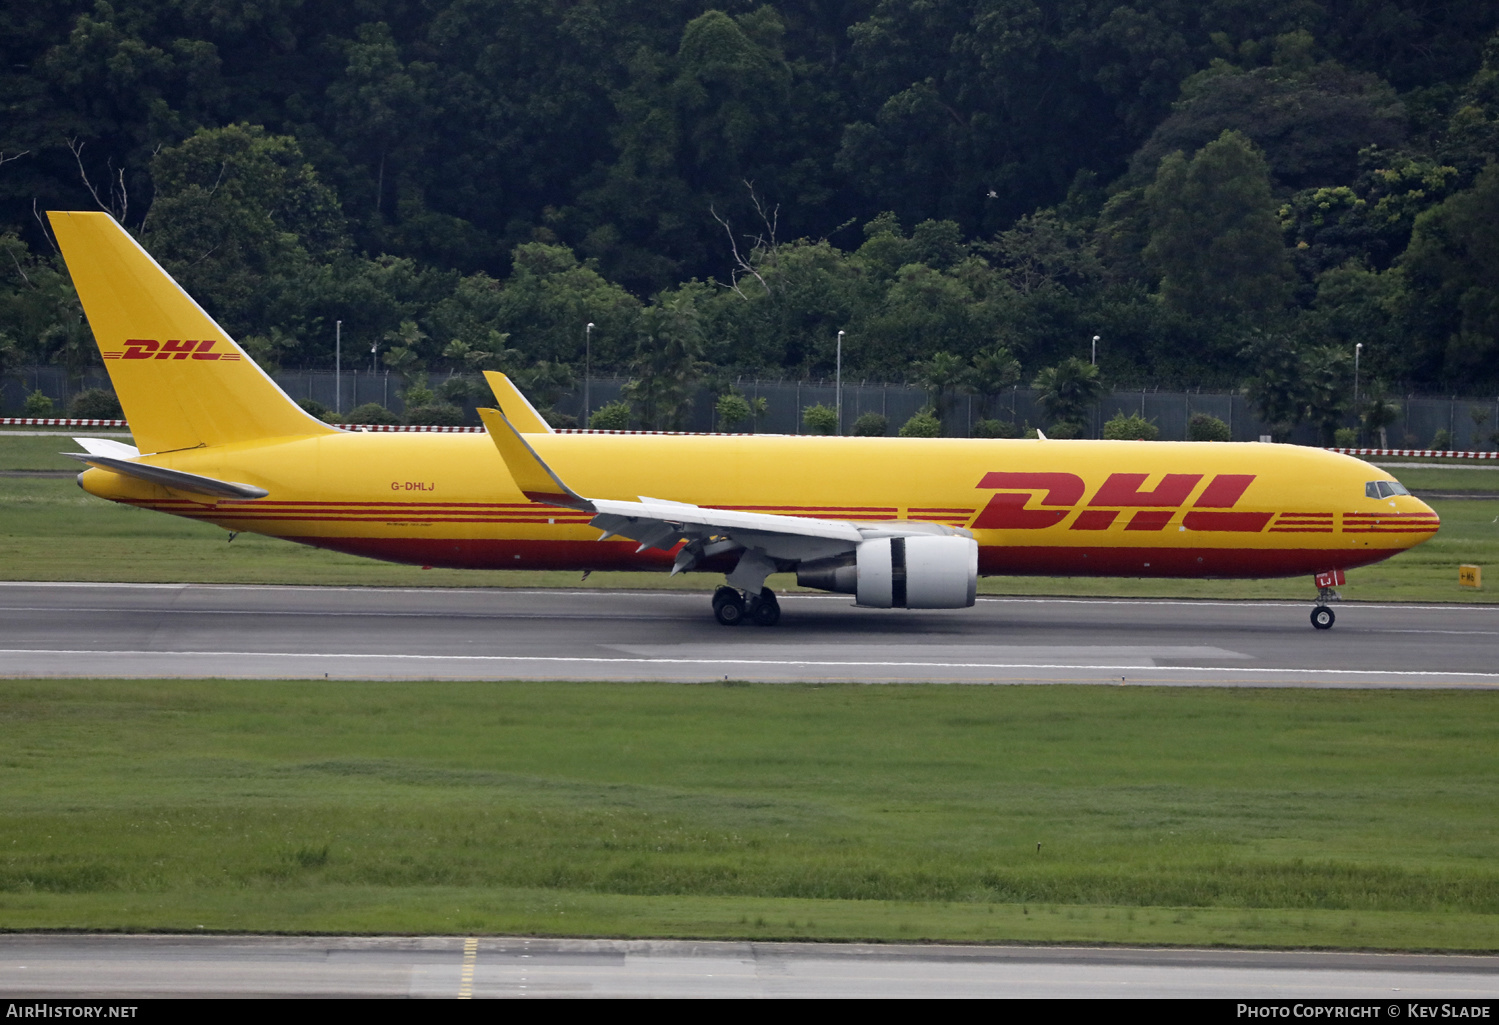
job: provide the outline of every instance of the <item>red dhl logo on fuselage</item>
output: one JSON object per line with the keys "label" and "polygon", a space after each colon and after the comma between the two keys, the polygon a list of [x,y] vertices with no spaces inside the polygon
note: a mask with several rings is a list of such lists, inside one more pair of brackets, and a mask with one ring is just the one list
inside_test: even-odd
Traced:
{"label": "red dhl logo on fuselage", "polygon": [[168,340],[164,342],[150,339],[126,339],[124,352],[104,352],[105,359],[145,360],[152,359],[237,360],[241,358],[238,352],[230,351],[219,352],[214,350],[217,340]]}
{"label": "red dhl logo on fuselage", "polygon": [[[1085,480],[1075,474],[1060,472],[989,472],[976,487],[998,490],[972,524],[974,529],[1042,529],[1058,525],[1074,511],[1086,492]],[[1126,531],[1162,531],[1204,478],[1203,474],[1166,474],[1153,489],[1141,490],[1149,475],[1145,473],[1115,473],[1110,475],[1070,524],[1070,531],[1107,531],[1128,510],[1135,510],[1124,525]],[[1275,517],[1273,512],[1231,512],[1257,475],[1250,474],[1216,474],[1182,517],[1182,527],[1195,531],[1260,532]],[[1027,508],[1036,493],[1041,493],[1035,508]]]}

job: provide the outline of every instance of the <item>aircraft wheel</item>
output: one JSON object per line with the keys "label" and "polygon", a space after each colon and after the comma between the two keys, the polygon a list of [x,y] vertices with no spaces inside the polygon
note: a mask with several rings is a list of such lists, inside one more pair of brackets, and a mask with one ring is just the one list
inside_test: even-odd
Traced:
{"label": "aircraft wheel", "polygon": [[768,588],[764,588],[751,613],[751,618],[756,625],[766,627],[776,626],[780,618],[780,610],[775,594]]}
{"label": "aircraft wheel", "polygon": [[737,590],[725,586],[719,588],[715,593],[712,604],[715,617],[720,624],[726,626],[737,626],[744,622],[747,612],[745,602]]}
{"label": "aircraft wheel", "polygon": [[1335,615],[1332,609],[1320,605],[1311,612],[1311,622],[1315,629],[1322,630],[1329,630],[1335,622]]}

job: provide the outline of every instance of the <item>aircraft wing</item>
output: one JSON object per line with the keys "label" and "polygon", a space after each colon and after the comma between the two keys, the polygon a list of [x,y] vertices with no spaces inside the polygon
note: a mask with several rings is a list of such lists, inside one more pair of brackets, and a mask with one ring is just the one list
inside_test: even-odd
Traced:
{"label": "aircraft wing", "polygon": [[641,551],[651,548],[667,551],[686,540],[672,573],[694,568],[704,557],[743,549],[748,575],[753,564],[777,569],[776,564],[828,558],[854,551],[861,541],[874,537],[961,533],[951,528],[922,523],[888,523],[866,524],[818,518],[757,513],[707,507],[640,496],[638,501],[586,498],[573,491],[546,465],[500,411],[480,408],[479,414],[516,482],[530,500],[594,513],[591,523],[605,531],[600,540],[616,536],[638,541]]}

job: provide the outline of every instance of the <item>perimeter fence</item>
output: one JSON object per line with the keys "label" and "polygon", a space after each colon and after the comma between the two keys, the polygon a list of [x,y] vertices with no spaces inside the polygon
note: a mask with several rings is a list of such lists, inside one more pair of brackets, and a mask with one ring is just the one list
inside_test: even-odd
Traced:
{"label": "perimeter fence", "polygon": [[[1185,440],[1192,415],[1205,413],[1227,423],[1234,441],[1253,441],[1271,433],[1243,394],[1203,391],[1120,390],[1107,395],[1093,410],[1089,436],[1099,437],[1104,423],[1118,413],[1143,416],[1159,429],[1161,440]],[[1400,414],[1385,430],[1390,448],[1430,449],[1444,430],[1449,448],[1476,450],[1496,448],[1491,436],[1499,427],[1499,400],[1411,395],[1394,399]],[[295,400],[311,399],[344,413],[371,401],[400,416],[404,414],[402,378],[389,372],[350,371],[279,371],[270,375]],[[785,434],[806,433],[801,412],[814,404],[835,408],[839,392],[832,380],[764,380],[745,377],[732,383],[749,400],[765,399],[766,413],[752,423],[735,424],[736,431]],[[25,367],[0,378],[0,416],[22,416],[27,395],[39,391],[53,400],[57,416],[64,415],[70,400],[85,388],[111,388],[104,368],[92,368],[73,378],[62,367]],[[951,396],[943,412],[943,431],[946,436],[969,437],[977,421],[988,418],[1009,422],[1022,429],[1048,423],[1034,389],[1015,387],[988,401],[973,395]],[[931,400],[927,392],[913,385],[847,381],[842,386],[842,433],[848,433],[865,412],[884,415],[891,435]],[[704,387],[694,393],[681,429],[712,432],[722,429],[715,414],[716,396]],[[588,384],[590,410],[620,399],[626,379],[598,377]],[[554,408],[585,423],[582,381],[558,394]],[[1320,442],[1312,427],[1303,424],[1287,440],[1313,446]],[[491,400],[471,398],[462,403],[469,421],[478,424],[475,407]],[[429,388],[438,389],[452,375],[429,373]]]}

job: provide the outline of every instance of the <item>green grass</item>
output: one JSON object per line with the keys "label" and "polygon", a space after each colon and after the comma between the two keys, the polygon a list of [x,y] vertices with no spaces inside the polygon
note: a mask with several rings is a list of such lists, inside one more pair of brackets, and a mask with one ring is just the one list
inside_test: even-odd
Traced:
{"label": "green grass", "polygon": [[1442,491],[1447,490],[1493,492],[1499,492],[1499,462],[1476,469],[1447,468],[1391,469],[1391,473],[1410,488],[1417,491]]}
{"label": "green grass", "polygon": [[[15,470],[71,470],[76,473],[83,469],[82,464],[60,455],[64,452],[83,451],[67,434],[53,434],[34,436],[7,434],[0,430],[0,471]],[[129,436],[116,432],[97,432],[94,436],[103,437],[129,444],[132,440]],[[90,436],[86,429],[79,429],[78,436]]]}
{"label": "green grass", "polygon": [[1499,816],[1499,729],[1489,693],[1446,692],[803,686],[703,686],[530,683],[117,682],[13,680],[0,687],[0,928],[440,932],[1160,943],[1499,950]]}
{"label": "green grass", "polygon": [[[699,574],[596,573],[585,583],[572,572],[425,570],[327,552],[253,534],[240,535],[230,544],[222,528],[104,502],[82,492],[70,478],[0,478],[0,579],[462,587],[477,586],[682,589],[709,592],[716,580]],[[1353,571],[1343,594],[1347,600],[1394,601],[1499,601],[1499,588],[1492,582],[1483,592],[1457,588],[1457,564],[1475,563],[1488,568],[1491,581],[1499,577],[1499,502],[1488,500],[1432,500],[1444,523],[1436,539],[1381,564]],[[1311,599],[1311,580],[1215,581],[1048,577],[997,577],[980,580],[980,594],[1155,597]],[[0,469],[78,469],[77,463],[57,455],[67,438],[0,436]],[[1419,468],[1400,472],[1412,488],[1499,489],[1499,473]],[[779,590],[794,590],[794,577],[778,574],[769,583]]]}

